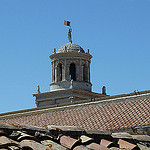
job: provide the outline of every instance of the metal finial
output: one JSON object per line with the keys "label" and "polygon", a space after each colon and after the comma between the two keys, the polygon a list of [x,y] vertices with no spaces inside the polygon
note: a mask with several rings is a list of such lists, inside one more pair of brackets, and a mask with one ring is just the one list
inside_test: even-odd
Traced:
{"label": "metal finial", "polygon": [[71,44],[72,42],[72,34],[71,36],[72,29],[70,25],[70,21],[64,21],[64,25],[69,26],[70,27],[68,31],[68,39]]}
{"label": "metal finial", "polygon": [[68,31],[68,38],[70,43],[72,43],[72,38],[71,33],[72,31],[71,26]]}

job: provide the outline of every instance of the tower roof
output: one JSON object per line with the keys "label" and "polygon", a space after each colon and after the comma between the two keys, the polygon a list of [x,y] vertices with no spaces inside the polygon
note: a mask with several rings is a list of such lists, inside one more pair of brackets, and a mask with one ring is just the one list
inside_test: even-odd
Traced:
{"label": "tower roof", "polygon": [[85,52],[82,47],[76,44],[72,43],[67,43],[69,44],[66,44],[60,47],[57,52],[58,53],[72,52],[76,52],[85,53]]}

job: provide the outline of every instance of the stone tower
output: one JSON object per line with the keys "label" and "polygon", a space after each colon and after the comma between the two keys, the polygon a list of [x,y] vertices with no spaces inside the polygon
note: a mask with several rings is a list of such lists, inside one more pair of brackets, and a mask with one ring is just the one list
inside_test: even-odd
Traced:
{"label": "stone tower", "polygon": [[59,48],[57,52],[53,51],[55,52],[50,56],[52,65],[52,83],[50,84],[51,90],[52,91],[64,90],[69,89],[75,89],[80,90],[91,91],[91,87],[92,85],[90,82],[90,64],[92,56],[88,53],[84,53],[86,52],[81,48],[81,46],[71,43],[68,43]]}
{"label": "stone tower", "polygon": [[87,53],[86,54],[82,47],[73,43],[69,43],[62,46],[56,52],[55,48],[53,53],[50,57],[52,66],[52,82],[50,85],[50,92],[47,92],[41,93],[38,86],[36,94],[32,95],[36,97],[36,103],[37,107],[41,107],[53,105],[57,105],[65,103],[65,104],[69,103],[73,103],[89,99],[92,100],[99,97],[106,96],[101,94],[92,92],[91,89],[92,85],[90,81],[90,65],[92,56],[89,53],[89,49]]}

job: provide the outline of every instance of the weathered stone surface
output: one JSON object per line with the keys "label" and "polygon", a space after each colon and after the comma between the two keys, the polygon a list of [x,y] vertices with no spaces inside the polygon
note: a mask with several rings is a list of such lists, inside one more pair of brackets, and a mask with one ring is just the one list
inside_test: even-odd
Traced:
{"label": "weathered stone surface", "polygon": [[56,130],[69,131],[84,131],[84,130],[75,126],[57,126],[53,125],[49,125],[47,126],[48,130]]}
{"label": "weathered stone surface", "polygon": [[133,139],[135,139],[139,141],[145,141],[150,142],[150,136],[148,135],[132,135]]}
{"label": "weathered stone surface", "polygon": [[111,147],[110,150],[122,150],[122,149],[115,147]]}
{"label": "weathered stone surface", "polygon": [[90,141],[94,141],[93,138],[87,137],[89,136],[82,135],[80,138],[82,143],[85,143]]}
{"label": "weathered stone surface", "polygon": [[103,95],[101,94],[96,93],[88,91],[73,89],[68,89],[66,90],[61,90],[50,92],[42,93],[38,94],[34,94],[36,97],[36,103],[38,107],[42,107],[46,106],[63,104],[72,103],[81,102],[79,101],[87,100],[91,99],[92,101],[92,97],[99,98],[99,97],[103,97]]}
{"label": "weathered stone surface", "polygon": [[22,147],[27,147],[27,146],[33,149],[34,150],[54,150],[50,147],[52,146],[48,146],[42,145],[42,144],[32,140],[24,140],[20,142]]}
{"label": "weathered stone surface", "polygon": [[0,129],[12,129],[10,130],[14,129],[14,130],[19,128],[12,125],[3,123],[0,122]]}
{"label": "weathered stone surface", "polygon": [[67,43],[69,44],[66,44],[62,46],[58,49],[57,53],[61,53],[72,52],[76,52],[85,53],[82,47],[76,44],[72,43]]}
{"label": "weathered stone surface", "polygon": [[128,134],[130,133],[124,132],[121,132],[117,133],[112,133],[111,137],[112,136],[114,138],[121,138],[132,139],[133,138],[132,135]]}
{"label": "weathered stone surface", "polygon": [[137,144],[140,149],[141,150],[150,150],[150,147],[145,146],[138,143],[139,144]]}
{"label": "weathered stone surface", "polygon": [[59,144],[57,144],[57,143],[50,140],[43,140],[45,141],[41,141],[41,142],[43,145],[48,146],[54,150],[68,150],[68,149],[64,147]]}

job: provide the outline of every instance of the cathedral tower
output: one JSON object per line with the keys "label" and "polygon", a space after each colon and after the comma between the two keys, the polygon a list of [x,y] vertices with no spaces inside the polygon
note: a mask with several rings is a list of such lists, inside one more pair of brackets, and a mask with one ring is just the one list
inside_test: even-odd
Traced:
{"label": "cathedral tower", "polygon": [[73,43],[72,42],[71,32],[72,30],[70,24],[70,22],[66,21],[65,20],[64,24],[70,27],[68,33],[68,35],[69,43],[62,46],[56,52],[55,48],[54,51],[52,55],[50,55],[51,62],[52,68],[52,82],[50,85],[50,92],[41,93],[38,85],[36,94],[32,95],[36,97],[36,103],[37,107],[41,107],[53,105],[59,106],[57,105],[61,104],[61,106],[64,102],[66,104],[69,103],[73,103],[85,100],[92,100],[99,97],[106,96],[103,94],[95,93],[91,91],[92,83],[91,85],[90,78],[90,66],[92,55],[89,54],[89,48],[86,54],[82,47]]}
{"label": "cathedral tower", "polygon": [[75,89],[80,90],[91,91],[91,87],[92,85],[90,82],[90,64],[92,56],[89,54],[89,50],[88,49],[88,53],[85,53],[81,46],[72,43],[68,43],[60,47],[56,53],[56,50],[54,48],[54,53],[50,56],[51,60],[52,68],[52,83],[50,84],[51,90],[52,91],[64,90],[69,89]]}

